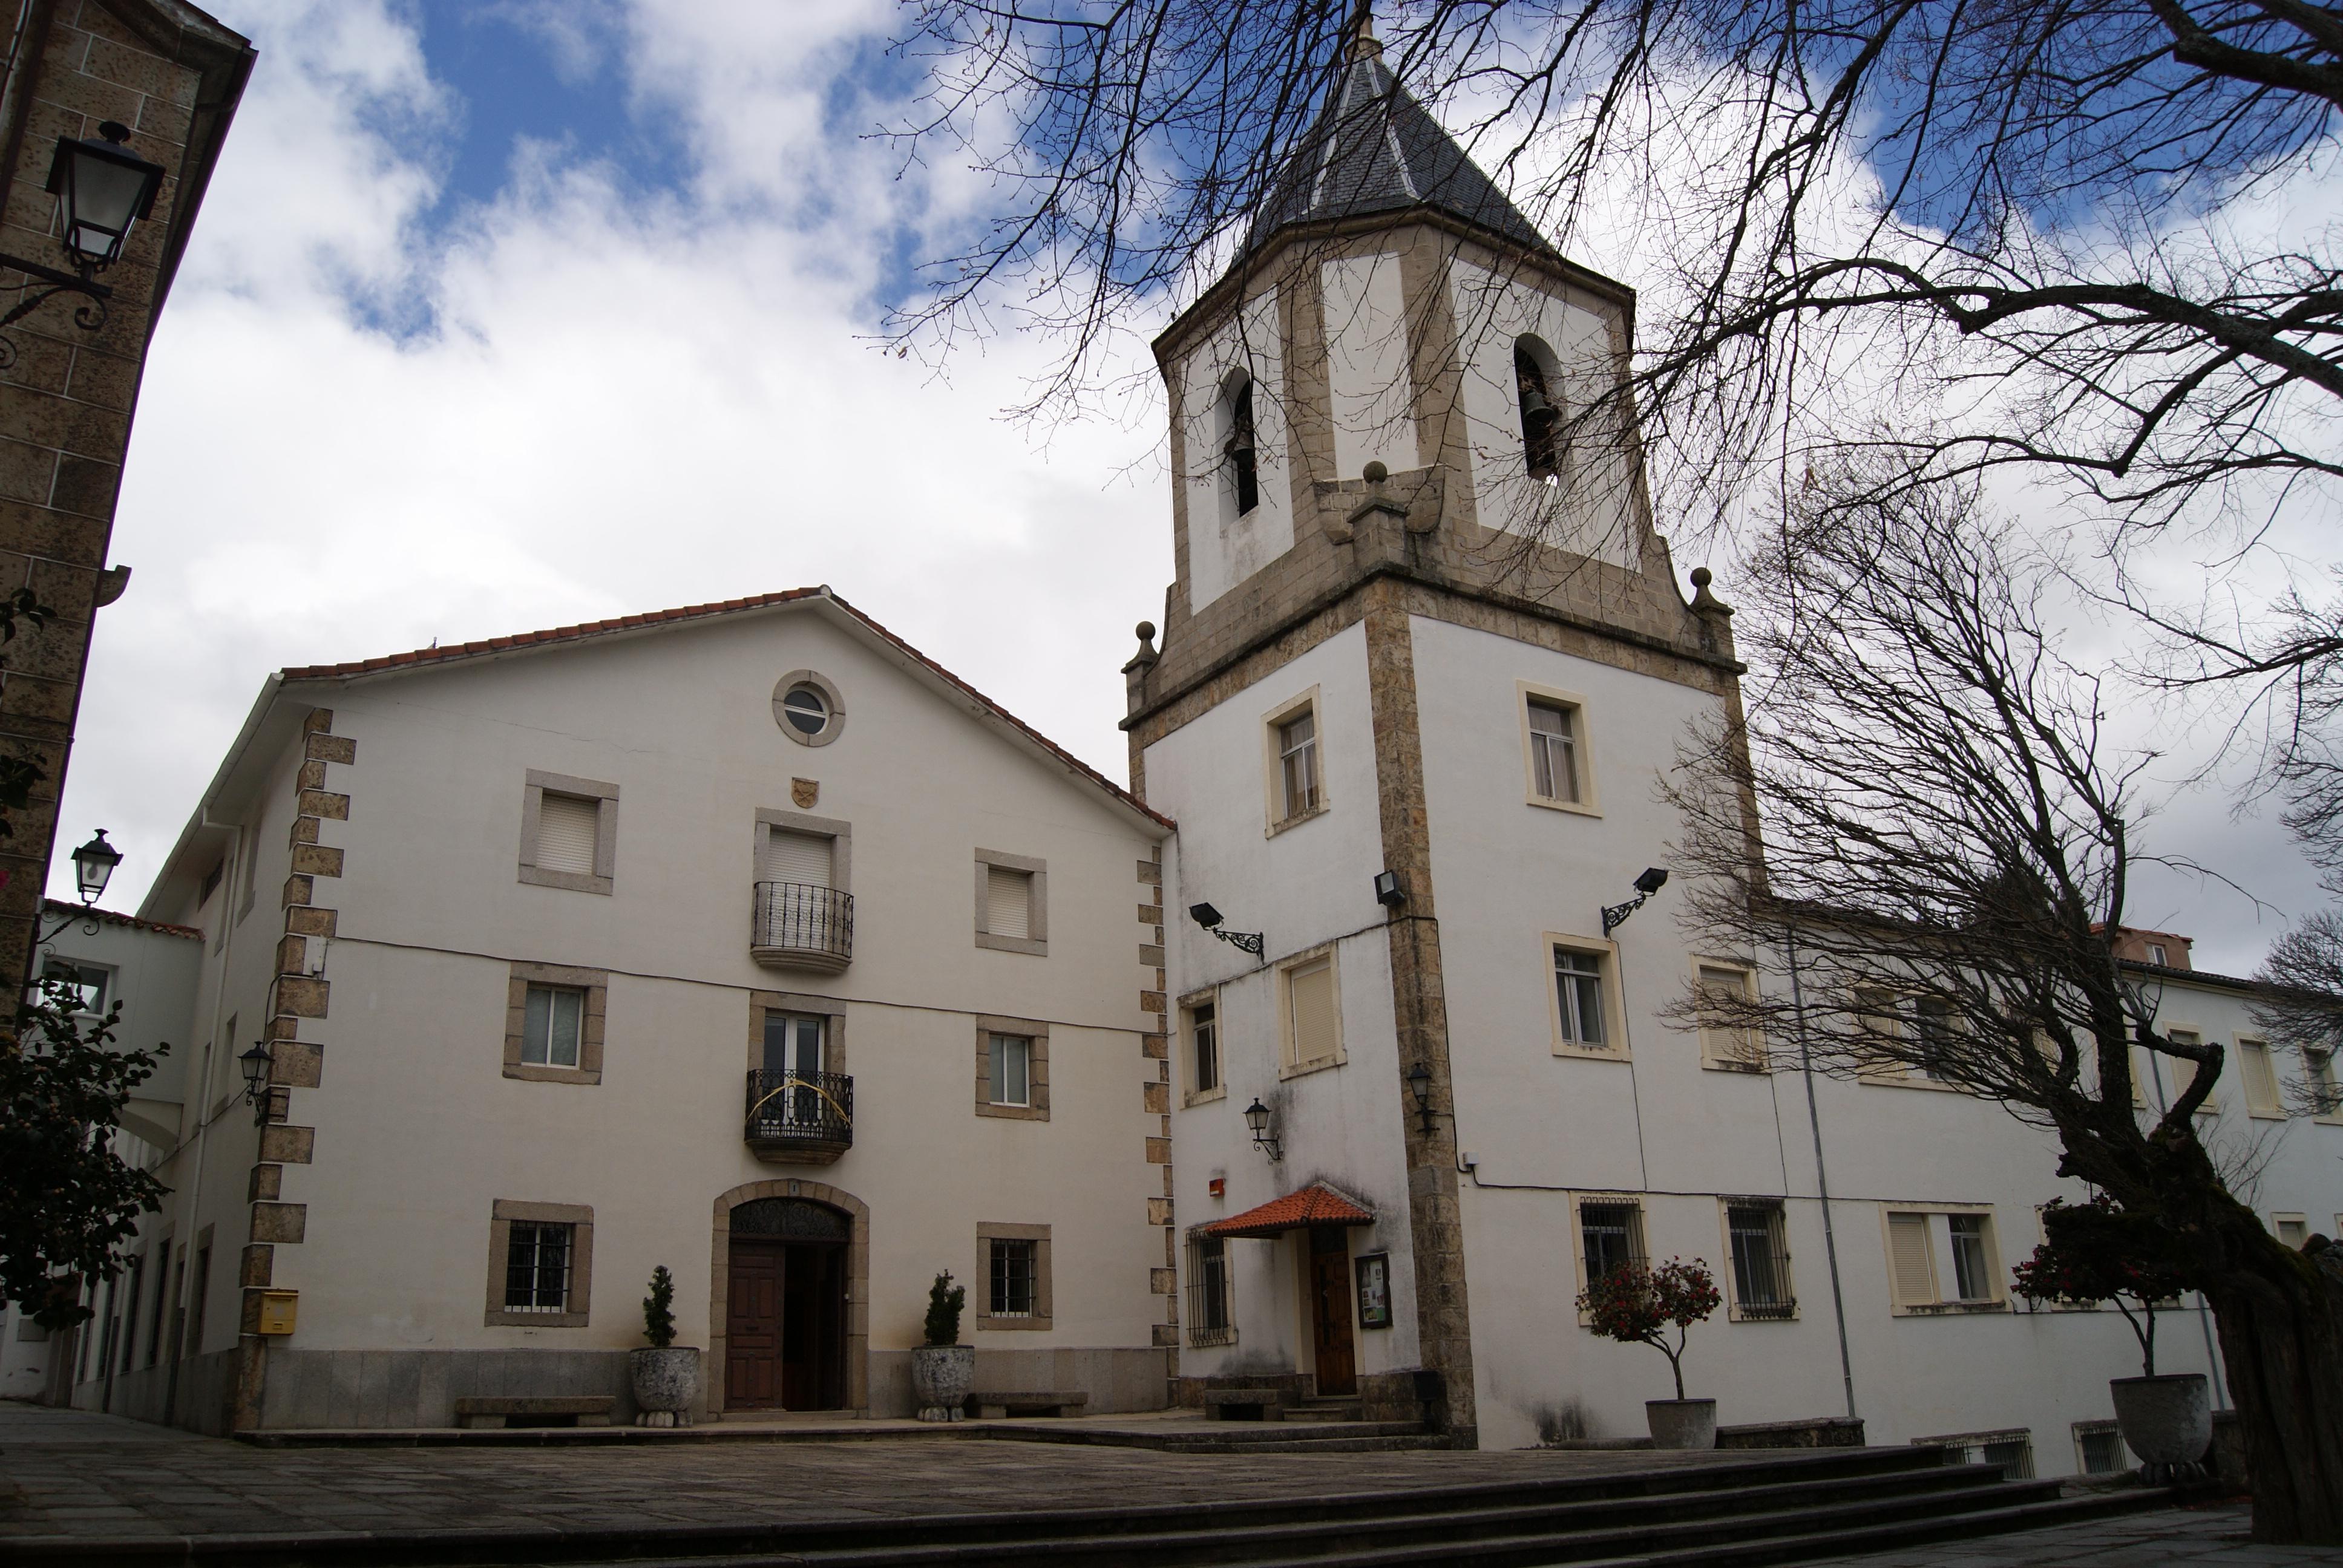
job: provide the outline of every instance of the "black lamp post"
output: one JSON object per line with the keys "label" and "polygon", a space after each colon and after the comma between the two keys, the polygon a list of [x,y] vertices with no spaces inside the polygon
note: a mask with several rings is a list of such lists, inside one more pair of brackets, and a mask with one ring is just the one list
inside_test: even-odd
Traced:
{"label": "black lamp post", "polygon": [[1668,880],[1669,873],[1665,868],[1651,867],[1642,872],[1632,884],[1637,895],[1624,903],[1604,907],[1601,913],[1603,933],[1606,938]]}
{"label": "black lamp post", "polygon": [[251,1049],[238,1055],[245,1082],[245,1101],[256,1108],[256,1121],[266,1122],[270,1094],[266,1080],[274,1057],[266,1043],[256,1041]]}
{"label": "black lamp post", "polygon": [[67,914],[39,939],[35,945],[45,945],[77,919],[82,920],[85,934],[96,935],[99,930],[95,907],[123,858],[119,850],[107,841],[105,829],[96,829],[92,839],[74,850],[72,858],[75,868],[77,890],[84,910]]}
{"label": "black lamp post", "polygon": [[1432,1076],[1425,1063],[1419,1060],[1412,1068],[1405,1080],[1414,1100],[1421,1118],[1421,1130],[1423,1136],[1430,1137],[1433,1131],[1433,1114],[1431,1107]]}
{"label": "black lamp post", "polygon": [[[58,138],[45,189],[56,197],[61,243],[75,270],[70,273],[1,252],[0,265],[26,275],[23,298],[0,319],[0,328],[15,323],[59,292],[80,295],[89,302],[75,309],[74,319],[82,329],[95,331],[105,324],[112,288],[94,281],[96,274],[118,261],[136,223],[150,215],[166,170],[160,166],[139,157],[124,145],[131,134],[126,126],[110,120],[100,124],[98,138]],[[15,347],[0,337],[0,367],[14,362]]]}
{"label": "black lamp post", "polygon": [[1272,1163],[1281,1162],[1282,1156],[1282,1142],[1271,1131],[1274,1113],[1256,1097],[1243,1113],[1252,1133],[1254,1145],[1262,1151]]}

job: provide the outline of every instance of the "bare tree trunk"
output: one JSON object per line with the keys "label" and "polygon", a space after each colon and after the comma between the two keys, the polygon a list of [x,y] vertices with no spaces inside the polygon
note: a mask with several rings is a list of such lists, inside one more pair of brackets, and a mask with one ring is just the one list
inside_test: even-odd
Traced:
{"label": "bare tree trunk", "polygon": [[2242,1264],[2207,1293],[2214,1309],[2229,1388],[2237,1407],[2253,1495],[2253,1539],[2259,1541],[2343,1545],[2343,1281],[2272,1239],[2247,1215],[2253,1233],[2230,1239]]}

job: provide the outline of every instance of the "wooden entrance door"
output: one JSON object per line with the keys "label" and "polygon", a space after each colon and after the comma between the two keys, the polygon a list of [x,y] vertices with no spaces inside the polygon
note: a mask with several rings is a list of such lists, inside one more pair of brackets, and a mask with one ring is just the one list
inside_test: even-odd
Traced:
{"label": "wooden entrance door", "polygon": [[785,1245],[777,1241],[735,1235],[729,1239],[727,1320],[725,1405],[726,1409],[773,1409],[783,1405],[781,1367]]}
{"label": "wooden entrance door", "polygon": [[1347,1234],[1338,1228],[1315,1228],[1311,1231],[1311,1273],[1316,1382],[1320,1395],[1351,1395],[1356,1392],[1355,1363]]}

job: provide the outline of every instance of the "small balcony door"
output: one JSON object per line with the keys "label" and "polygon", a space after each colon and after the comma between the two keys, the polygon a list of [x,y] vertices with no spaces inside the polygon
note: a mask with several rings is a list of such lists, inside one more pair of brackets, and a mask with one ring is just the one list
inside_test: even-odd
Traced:
{"label": "small balcony door", "polygon": [[820,1076],[825,1070],[825,1019],[820,1016],[769,1011],[766,1015],[763,1049],[766,1082],[772,1098],[768,1108],[785,1122],[811,1124],[821,1117]]}

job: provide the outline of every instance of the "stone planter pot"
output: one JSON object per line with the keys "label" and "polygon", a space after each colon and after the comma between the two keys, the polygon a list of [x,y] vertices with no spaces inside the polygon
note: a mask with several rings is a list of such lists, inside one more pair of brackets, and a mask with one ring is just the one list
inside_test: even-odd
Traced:
{"label": "stone planter pot", "polygon": [[919,1346],[912,1349],[912,1379],[918,1408],[918,1419],[928,1422],[957,1422],[964,1419],[966,1400],[974,1383],[975,1352],[973,1346]]}
{"label": "stone planter pot", "polygon": [[695,1347],[673,1346],[665,1348],[641,1347],[631,1352],[629,1365],[631,1388],[638,1409],[636,1425],[650,1427],[690,1426],[691,1409],[699,1386],[700,1351]]}
{"label": "stone planter pot", "polygon": [[2213,1431],[2207,1377],[2203,1374],[2188,1373],[2115,1379],[2109,1384],[2121,1437],[2143,1465],[2143,1479],[2152,1483],[2202,1478]]}
{"label": "stone planter pot", "polygon": [[1667,1450],[1714,1450],[1716,1438],[1716,1406],[1714,1399],[1646,1401],[1647,1422],[1654,1448]]}

